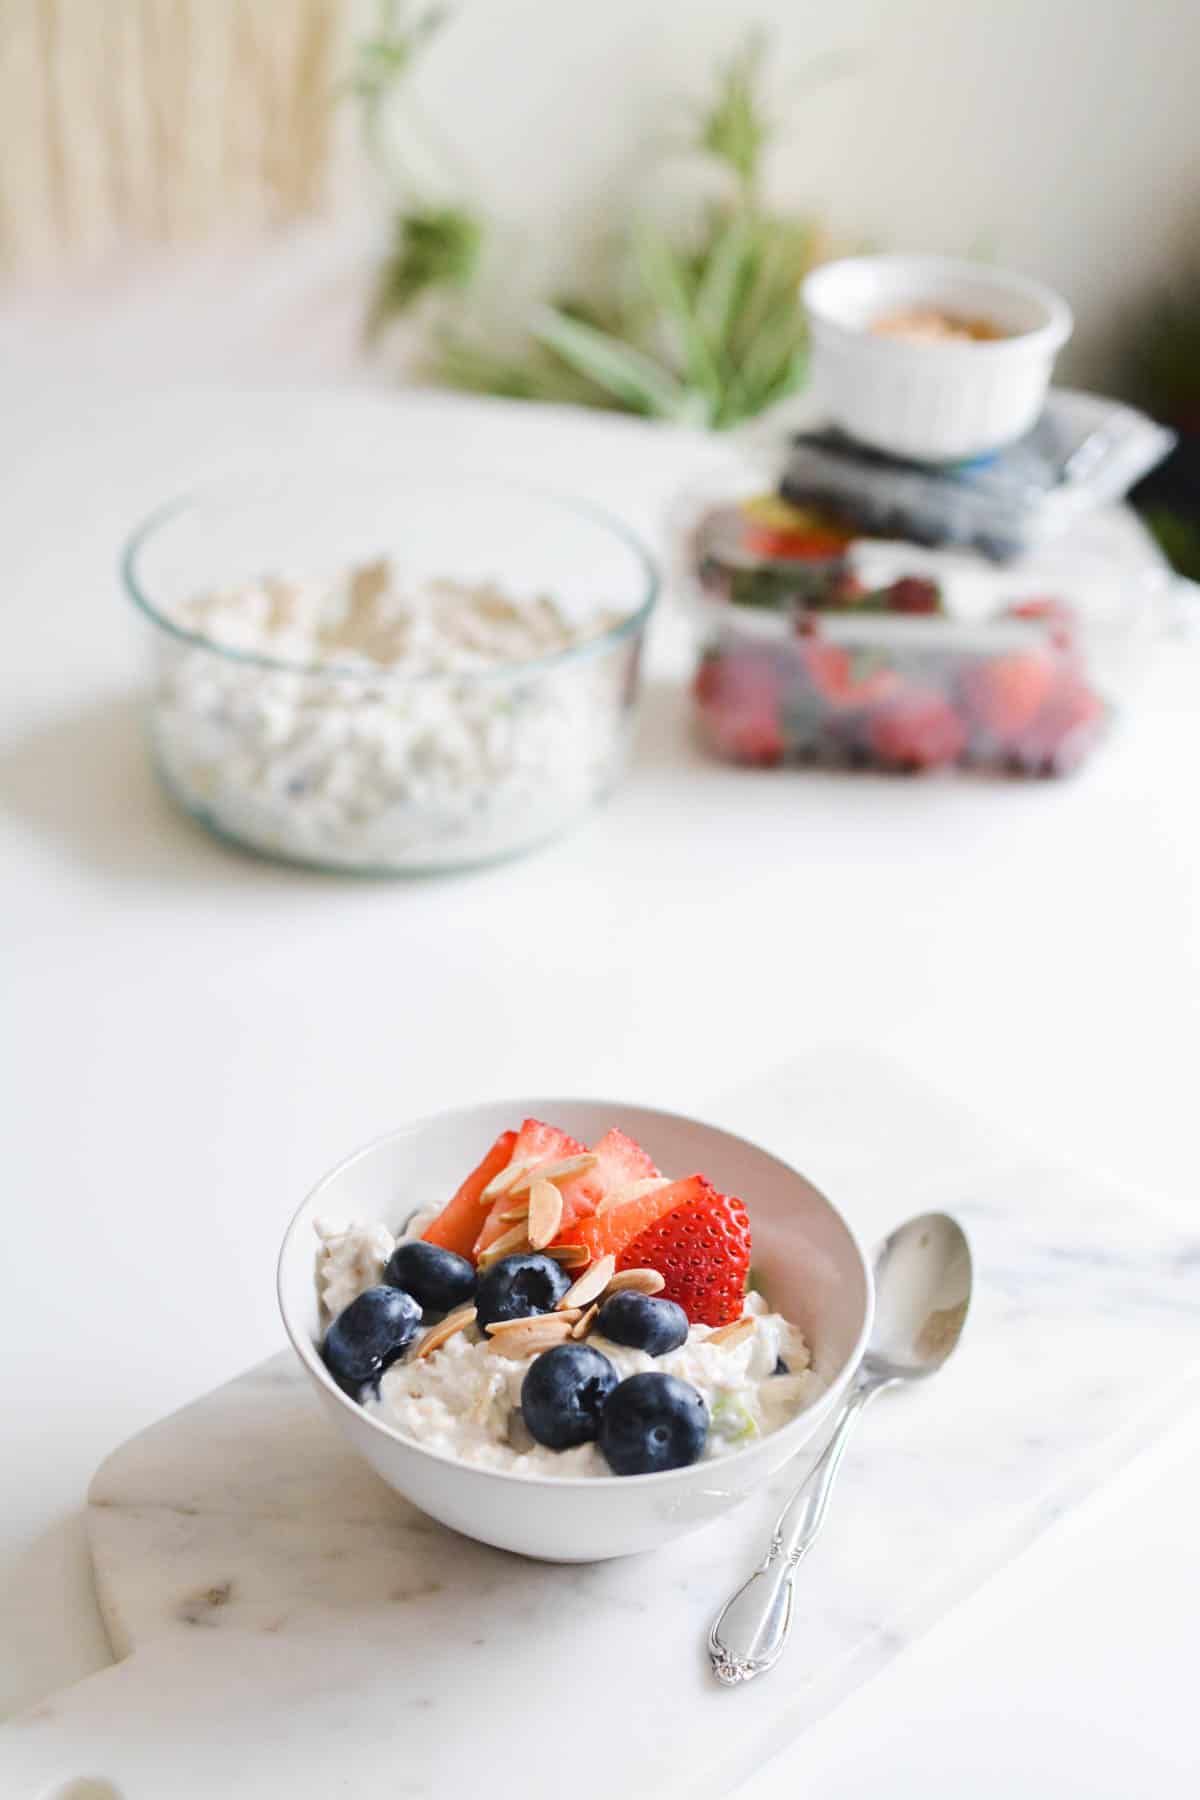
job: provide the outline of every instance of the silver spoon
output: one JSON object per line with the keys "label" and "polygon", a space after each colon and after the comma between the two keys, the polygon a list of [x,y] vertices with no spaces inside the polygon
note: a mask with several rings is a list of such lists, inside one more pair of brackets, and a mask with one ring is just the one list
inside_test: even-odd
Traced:
{"label": "silver spoon", "polygon": [[757,1570],[727,1602],[710,1630],[708,1646],[714,1674],[726,1685],[734,1686],[765,1674],[781,1658],[791,1626],[795,1571],[821,1530],[838,1467],[856,1421],[868,1402],[883,1389],[928,1377],[940,1369],[959,1341],[971,1295],[973,1263],[963,1229],[949,1216],[935,1213],[917,1217],[895,1229],[878,1249],[875,1260],[876,1310],[870,1343],[825,1450],[777,1520],[768,1552]]}

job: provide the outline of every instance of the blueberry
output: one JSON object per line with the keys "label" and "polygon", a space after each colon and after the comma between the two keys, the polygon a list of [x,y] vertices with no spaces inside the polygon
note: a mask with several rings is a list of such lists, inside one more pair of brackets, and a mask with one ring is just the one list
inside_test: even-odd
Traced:
{"label": "blueberry", "polygon": [[476,1299],[478,1325],[482,1327],[499,1321],[537,1316],[553,1310],[571,1284],[571,1279],[557,1261],[541,1253],[518,1253],[502,1259],[493,1265],[479,1281]]}
{"label": "blueberry", "polygon": [[446,1312],[471,1300],[475,1293],[476,1279],[474,1266],[465,1258],[440,1246],[415,1238],[398,1245],[385,1267],[383,1278],[388,1285],[401,1289],[416,1299],[425,1312]]}
{"label": "blueberry", "polygon": [[521,1411],[530,1433],[538,1442],[556,1451],[591,1441],[596,1437],[605,1403],[618,1383],[617,1372],[607,1357],[585,1344],[559,1344],[536,1358],[524,1378],[521,1393]]}
{"label": "blueberry", "polygon": [[790,1368],[782,1356],[777,1356],[777,1361],[771,1373],[776,1376],[790,1374]]}
{"label": "blueberry", "polygon": [[619,1383],[605,1404],[598,1436],[599,1446],[613,1471],[619,1475],[635,1475],[679,1468],[695,1462],[703,1452],[708,1432],[708,1412],[701,1394],[692,1385],[669,1374],[654,1371],[635,1374]]}
{"label": "blueberry", "polygon": [[684,1310],[674,1302],[652,1297],[633,1291],[619,1291],[604,1303],[595,1324],[596,1331],[614,1342],[643,1351],[653,1357],[660,1356],[686,1343],[690,1324]]}
{"label": "blueberry", "polygon": [[422,1318],[422,1308],[412,1296],[392,1286],[378,1286],[365,1290],[333,1320],[325,1335],[322,1354],[326,1367],[344,1391],[357,1400],[363,1388],[377,1382],[383,1371],[400,1356],[415,1335]]}

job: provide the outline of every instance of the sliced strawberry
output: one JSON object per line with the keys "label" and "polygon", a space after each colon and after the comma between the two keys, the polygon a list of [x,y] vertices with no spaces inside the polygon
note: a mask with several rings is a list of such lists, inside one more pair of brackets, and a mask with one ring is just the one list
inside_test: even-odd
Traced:
{"label": "sliced strawberry", "polygon": [[1107,717],[1103,700],[1081,675],[1069,668],[1062,671],[1045,704],[1022,735],[1015,748],[1020,766],[1031,773],[1062,774],[1072,772],[1087,755],[1102,733]]}
{"label": "sliced strawberry", "polygon": [[702,1176],[692,1176],[615,1207],[610,1211],[580,1220],[561,1231],[557,1243],[584,1244],[595,1260],[610,1253],[618,1258],[626,1246],[672,1209],[688,1201],[700,1199],[714,1192]]}
{"label": "sliced strawberry", "polygon": [[659,1172],[649,1155],[628,1135],[614,1126],[595,1145],[592,1152],[598,1159],[594,1169],[561,1184],[564,1206],[564,1229],[576,1220],[592,1215],[601,1199],[638,1181],[659,1176]]}
{"label": "sliced strawberry", "polygon": [[761,557],[800,561],[811,560],[825,561],[842,555],[856,533],[817,509],[794,505],[777,495],[763,495],[742,503],[743,541],[746,548]]}
{"label": "sliced strawberry", "polygon": [[897,696],[902,690],[903,679],[899,672],[892,668],[876,668],[856,679],[843,695],[843,705],[850,710],[864,710],[880,706],[885,702]]}
{"label": "sliced strawberry", "polygon": [[801,635],[798,653],[805,676],[831,711],[860,710],[879,704],[899,691],[902,679],[893,668],[873,666],[871,657],[854,656],[842,646],[823,639],[810,631]]}
{"label": "sliced strawberry", "polygon": [[836,703],[845,699],[853,684],[853,665],[849,654],[842,646],[828,642],[809,632],[802,635],[799,657],[806,676],[811,684],[825,700]]}
{"label": "sliced strawberry", "polygon": [[[510,1160],[538,1164],[556,1161],[583,1152],[584,1146],[564,1132],[533,1119],[525,1119],[516,1137]],[[476,1256],[510,1227],[499,1215],[512,1207],[514,1201],[505,1193],[497,1198],[478,1232],[473,1248]]]}
{"label": "sliced strawberry", "polygon": [[467,1257],[471,1257],[481,1218],[480,1196],[487,1183],[510,1161],[518,1133],[510,1130],[500,1136],[479,1165],[467,1178],[447,1205],[421,1234],[425,1240]]}
{"label": "sliced strawberry", "polygon": [[1045,650],[1029,649],[988,657],[965,670],[962,681],[962,694],[970,717],[980,728],[1001,745],[1009,745],[1016,741],[1042,710],[1056,683],[1058,668],[1056,658]]}
{"label": "sliced strawberry", "polygon": [[774,713],[781,696],[784,665],[769,646],[739,643],[711,653],[704,659],[695,679],[693,691],[698,704],[703,708],[724,711]]}
{"label": "sliced strawberry", "polygon": [[815,526],[809,529],[800,528],[793,530],[764,527],[749,523],[744,530],[743,541],[746,549],[763,559],[791,561],[828,561],[842,556],[852,539],[851,534],[832,527]]}
{"label": "sliced strawberry", "polygon": [[889,768],[914,771],[936,768],[955,762],[967,745],[967,730],[955,708],[937,688],[913,685],[903,688],[867,718],[866,740],[878,763]]}
{"label": "sliced strawberry", "polygon": [[706,722],[707,733],[715,749],[723,756],[735,762],[758,767],[774,767],[783,759],[787,746],[780,721],[774,712],[738,710],[724,712]]}
{"label": "sliced strawberry", "polygon": [[661,1297],[678,1303],[692,1322],[716,1327],[735,1321],[743,1311],[746,1279],[751,1260],[751,1233],[748,1212],[740,1199],[720,1194],[704,1182],[705,1191],[673,1207],[632,1240],[623,1245],[618,1256],[618,1268],[652,1267],[666,1278]]}
{"label": "sliced strawberry", "polygon": [[1050,641],[1059,649],[1073,648],[1078,633],[1079,619],[1075,608],[1058,598],[1046,597],[1034,597],[1013,603],[1006,610],[1007,615],[1044,624],[1049,628]]}

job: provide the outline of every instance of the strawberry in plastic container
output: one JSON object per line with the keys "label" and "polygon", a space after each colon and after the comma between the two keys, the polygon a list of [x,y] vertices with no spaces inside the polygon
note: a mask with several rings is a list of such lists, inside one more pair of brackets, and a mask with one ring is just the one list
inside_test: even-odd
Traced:
{"label": "strawberry in plastic container", "polygon": [[702,731],[716,752],[729,760],[759,766],[772,766],[782,760],[788,748],[780,720],[784,681],[777,655],[768,647],[749,645],[711,653],[702,660],[693,685]]}

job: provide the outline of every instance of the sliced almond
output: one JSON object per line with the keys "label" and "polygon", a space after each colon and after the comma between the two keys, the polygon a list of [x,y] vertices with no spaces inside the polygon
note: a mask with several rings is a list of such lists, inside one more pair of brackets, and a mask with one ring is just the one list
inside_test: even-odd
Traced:
{"label": "sliced almond", "polygon": [[533,1181],[529,1194],[527,1230],[531,1247],[536,1250],[542,1249],[552,1241],[561,1227],[563,1214],[563,1198],[561,1192],[549,1181],[539,1177]]}
{"label": "sliced almond", "polygon": [[705,1341],[715,1344],[720,1344],[728,1348],[741,1343],[753,1333],[755,1325],[754,1317],[746,1315],[713,1331]]}
{"label": "sliced almond", "polygon": [[543,1253],[560,1263],[567,1270],[586,1267],[592,1259],[590,1250],[585,1245],[571,1244],[557,1245],[551,1244],[546,1247]]}
{"label": "sliced almond", "polygon": [[453,1336],[476,1320],[476,1307],[472,1304],[460,1307],[449,1313],[421,1339],[416,1349],[414,1359],[420,1359],[428,1356],[441,1347]]}
{"label": "sliced almond", "polygon": [[659,1271],[651,1268],[634,1268],[613,1275],[606,1290],[606,1295],[624,1291],[635,1291],[649,1296],[658,1293],[666,1286],[665,1279]]}
{"label": "sliced almond", "polygon": [[498,1218],[501,1222],[512,1223],[527,1218],[529,1211],[529,1201],[522,1201],[499,1213]]}
{"label": "sliced almond", "polygon": [[581,1339],[586,1337],[593,1325],[599,1310],[598,1305],[592,1304],[583,1312],[574,1325],[571,1333],[572,1339]]}
{"label": "sliced almond", "polygon": [[522,1321],[521,1329],[508,1330],[490,1337],[487,1351],[515,1360],[521,1360],[564,1342],[570,1337],[573,1327],[571,1320],[548,1316]]}
{"label": "sliced almond", "polygon": [[596,1215],[604,1214],[630,1201],[644,1197],[671,1184],[668,1177],[654,1177],[639,1180],[623,1187],[612,1190],[601,1199],[596,1209]]}
{"label": "sliced almond", "polygon": [[528,1233],[526,1224],[522,1222],[513,1226],[490,1244],[477,1257],[477,1268],[481,1270],[486,1269],[506,1255],[528,1248]]}
{"label": "sliced almond", "polygon": [[564,1318],[573,1324],[581,1315],[579,1308],[573,1308],[566,1311],[556,1311],[552,1314],[537,1314],[511,1319],[493,1321],[484,1328],[488,1335],[499,1335],[505,1332],[520,1329],[530,1324],[546,1320],[557,1322]]}
{"label": "sliced almond", "polygon": [[574,1307],[585,1307],[602,1294],[612,1278],[615,1270],[615,1256],[610,1253],[600,1258],[581,1274],[560,1301],[558,1310],[564,1311]]}
{"label": "sliced almond", "polygon": [[592,1152],[586,1152],[556,1161],[538,1165],[528,1165],[510,1186],[502,1191],[517,1195],[530,1188],[535,1180],[555,1183],[568,1180],[589,1171],[597,1165],[598,1159]]}
{"label": "sliced almond", "polygon": [[512,1191],[514,1187],[528,1172],[535,1164],[527,1159],[520,1159],[511,1162],[488,1182],[482,1190],[479,1197],[479,1204],[490,1206],[495,1200]]}

